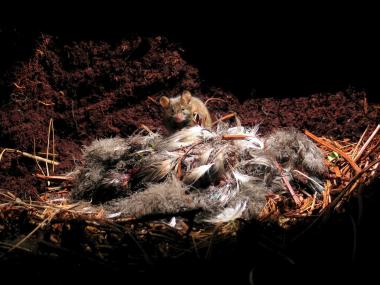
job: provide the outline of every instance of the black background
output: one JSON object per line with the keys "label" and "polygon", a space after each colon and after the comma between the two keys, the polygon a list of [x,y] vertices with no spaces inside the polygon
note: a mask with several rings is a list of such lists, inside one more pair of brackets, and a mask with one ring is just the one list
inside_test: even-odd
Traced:
{"label": "black background", "polygon": [[320,92],[333,92],[342,91],[350,87],[361,90],[366,90],[371,100],[376,100],[379,89],[377,82],[380,60],[380,46],[377,39],[379,33],[380,19],[374,14],[376,10],[371,7],[343,6],[332,7],[328,5],[317,7],[303,7],[299,4],[287,6],[275,4],[264,8],[238,3],[207,5],[194,2],[187,2],[180,6],[176,3],[162,5],[149,3],[130,4],[123,6],[107,1],[107,3],[80,6],[70,2],[60,3],[54,8],[44,4],[31,5],[29,14],[27,9],[20,10],[16,8],[2,11],[10,21],[2,25],[0,63],[1,70],[11,65],[29,50],[34,38],[42,33],[52,34],[69,39],[95,39],[118,40],[131,33],[150,36],[159,34],[181,44],[185,51],[185,58],[200,69],[201,77],[210,85],[216,85],[231,91],[241,99],[251,97],[281,97],[304,96]]}

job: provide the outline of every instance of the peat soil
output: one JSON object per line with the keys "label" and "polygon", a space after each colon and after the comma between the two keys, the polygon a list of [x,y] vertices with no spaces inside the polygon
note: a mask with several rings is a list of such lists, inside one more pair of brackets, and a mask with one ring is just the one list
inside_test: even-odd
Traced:
{"label": "peat soil", "polygon": [[[356,141],[367,126],[375,124],[379,118],[379,108],[367,101],[365,91],[348,90],[331,95],[327,93],[295,98],[253,98],[240,100],[233,94],[220,88],[211,87],[201,80],[198,70],[183,59],[182,50],[177,44],[169,42],[165,37],[146,38],[135,36],[117,42],[95,41],[65,41],[53,36],[41,35],[35,43],[30,57],[14,66],[3,80],[0,116],[0,146],[38,154],[46,151],[50,118],[54,123],[54,144],[60,165],[54,170],[59,174],[70,172],[81,159],[81,148],[97,138],[116,136],[126,137],[143,124],[155,131],[165,132],[162,123],[160,106],[156,103],[159,96],[175,96],[185,89],[190,90],[194,95],[204,99],[214,97],[225,101],[210,101],[208,105],[214,120],[231,112],[236,112],[244,125],[253,126],[260,123],[260,131],[263,135],[273,128],[293,126],[301,130],[306,129],[316,134],[336,138],[348,138]],[[38,171],[36,163],[31,159],[5,153],[0,168],[0,187],[27,195],[36,194],[38,183],[32,175]]]}

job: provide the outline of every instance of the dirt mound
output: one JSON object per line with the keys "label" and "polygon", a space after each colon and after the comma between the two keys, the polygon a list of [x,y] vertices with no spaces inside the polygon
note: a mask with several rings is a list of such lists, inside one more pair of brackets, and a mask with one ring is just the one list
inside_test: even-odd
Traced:
{"label": "dirt mound", "polygon": [[[192,90],[199,88],[199,81],[196,69],[188,65],[181,57],[175,45],[160,37],[152,38],[142,38],[137,36],[114,44],[90,41],[65,43],[49,36],[43,36],[36,48],[34,56],[16,69],[9,96],[0,111],[2,147],[10,147],[33,153],[35,144],[36,152],[46,151],[48,126],[51,117],[54,121],[56,150],[62,163],[58,166],[57,171],[69,171],[80,156],[81,146],[96,138],[119,135],[124,136],[131,133],[142,123],[150,126],[154,129],[160,127],[160,117],[157,106],[147,96],[157,97],[162,95],[173,96],[185,88]],[[27,167],[23,158],[13,165],[15,172],[28,173],[35,166]],[[8,177],[11,173],[2,173],[0,185],[5,188],[15,188]],[[2,168],[9,166],[9,156],[2,164]],[[24,187],[36,184],[28,180]],[[17,184],[17,188],[22,186]]]}
{"label": "dirt mound", "polygon": [[[243,124],[250,125],[261,123],[261,132],[265,133],[272,128],[286,126],[294,126],[300,129],[305,128],[320,135],[339,137],[358,138],[369,123],[379,121],[379,109],[366,103],[365,93],[352,92],[333,94],[319,94],[309,97],[285,99],[251,99],[241,102],[232,94],[223,90],[202,85],[196,68],[188,64],[182,57],[180,48],[163,37],[147,38],[136,36],[117,42],[89,41],[69,42],[50,36],[42,36],[38,41],[32,57],[17,67],[8,83],[11,87],[9,94],[5,94],[0,114],[1,127],[0,131],[1,147],[10,147],[31,153],[46,152],[49,121],[54,119],[54,134],[56,151],[59,155],[60,165],[56,167],[56,173],[63,173],[72,170],[81,157],[81,147],[97,138],[116,136],[128,136],[143,123],[153,130],[163,130],[159,107],[154,101],[162,95],[174,96],[184,89],[188,89],[201,98],[212,97],[223,99],[224,101],[211,101],[208,105],[214,119],[233,111],[240,115]],[[33,160],[14,155],[5,154],[0,165],[0,187],[28,194],[37,192],[38,183],[32,175],[38,171]]]}
{"label": "dirt mound", "polygon": [[335,138],[342,138],[359,139],[364,130],[368,125],[373,126],[380,118],[379,106],[368,104],[366,93],[349,90],[335,94],[315,94],[308,97],[277,99],[279,98],[264,98],[248,99],[241,103],[231,94],[220,89],[211,89],[210,95],[224,99],[226,102],[215,101],[209,103],[211,113],[218,117],[229,111],[236,112],[240,116],[243,125],[251,125],[260,124],[260,132],[265,134],[274,128],[293,126],[301,130],[306,129],[315,133],[321,136],[329,136]]}

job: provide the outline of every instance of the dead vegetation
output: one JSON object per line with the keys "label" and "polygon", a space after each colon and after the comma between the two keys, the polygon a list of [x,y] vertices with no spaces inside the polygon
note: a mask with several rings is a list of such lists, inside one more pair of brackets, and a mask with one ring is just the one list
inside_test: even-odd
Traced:
{"label": "dead vegetation", "polygon": [[[22,200],[8,191],[0,191],[0,216],[1,258],[5,258],[15,252],[26,254],[42,254],[41,250],[52,252],[63,250],[78,250],[89,257],[103,261],[112,261],[119,250],[125,251],[131,262],[152,263],[163,258],[179,258],[185,255],[200,256],[204,257],[208,255],[211,248],[234,240],[246,226],[252,223],[240,220],[215,225],[194,223],[195,210],[181,214],[175,217],[162,215],[145,217],[137,219],[133,217],[105,217],[104,211],[101,207],[96,211],[85,202],[70,203],[69,197],[71,186],[71,177],[56,175],[53,170],[36,173],[35,178],[45,182],[44,190],[36,200]],[[320,222],[327,216],[337,212],[343,212],[350,199],[355,196],[359,187],[368,186],[376,176],[380,158],[380,138],[377,133],[380,127],[368,128],[358,142],[353,142],[347,139],[337,141],[316,136],[305,130],[308,136],[317,142],[324,154],[329,173],[324,182],[323,196],[311,195],[303,189],[302,183],[286,183],[293,195],[268,195],[267,203],[258,221],[252,221],[255,227],[263,228],[268,226],[268,221],[277,228],[277,232],[290,231],[299,236]],[[67,240],[74,235],[80,235],[80,241],[73,249]],[[299,171],[296,181],[308,181],[310,177]],[[244,139],[236,137],[227,139]],[[47,155],[45,160],[51,157]]]}

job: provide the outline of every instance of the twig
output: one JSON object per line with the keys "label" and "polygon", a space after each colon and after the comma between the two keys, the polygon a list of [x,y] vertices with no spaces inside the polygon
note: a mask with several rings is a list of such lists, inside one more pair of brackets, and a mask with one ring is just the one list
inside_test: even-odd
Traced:
{"label": "twig", "polygon": [[38,160],[38,161],[47,162],[47,163],[55,165],[59,165],[59,162],[54,161],[49,159],[47,159],[37,156],[24,152],[16,150],[16,153],[19,153],[26,157],[32,158]]}
{"label": "twig", "polygon": [[14,245],[5,253],[0,256],[0,260],[1,259],[7,254],[11,252],[15,249],[17,248],[33,235],[36,231],[42,227],[55,216],[56,213],[58,213],[58,211],[55,211],[52,215],[48,217],[41,222],[26,236]]}
{"label": "twig", "polygon": [[318,185],[318,189],[319,187],[321,191],[323,191],[323,187],[315,180],[309,176],[305,174],[300,171],[295,169],[296,170],[292,170],[295,172],[299,174],[313,182],[317,187]]}
{"label": "twig", "polygon": [[281,177],[283,181],[287,187],[292,197],[297,205],[298,206],[300,206],[301,202],[295,193],[287,178],[283,173],[282,171],[281,173]]}
{"label": "twig", "polygon": [[297,205],[298,206],[300,206],[301,202],[297,196],[296,195],[292,187],[289,182],[289,181],[284,173],[284,170],[280,164],[276,162],[276,166],[278,169],[280,173],[280,175],[283,181],[287,187],[292,197]]}
{"label": "twig", "polygon": [[372,162],[366,167],[354,176],[341,192],[327,207],[323,209],[317,218],[311,223],[302,231],[291,240],[295,241],[312,228],[328,213],[333,210],[340,201],[345,195],[347,192],[351,190],[351,186],[365,173],[371,169],[374,165],[380,162],[380,159],[378,159]]}
{"label": "twig", "polygon": [[325,141],[306,130],[305,129],[305,134],[312,139],[319,143],[336,152],[342,156],[353,168],[356,173],[357,174],[361,172],[361,168],[354,162],[348,154],[343,151],[333,146],[329,143]]}
{"label": "twig", "polygon": [[331,202],[331,198],[330,194],[332,185],[329,179],[328,181],[327,179],[325,187],[325,191],[323,193],[323,198],[322,209],[326,208]]}
{"label": "twig", "polygon": [[[44,171],[39,163],[39,161],[37,160],[35,160],[36,164],[40,170],[43,175],[46,175]],[[33,136],[33,154],[36,155],[36,146],[35,139]]]}
{"label": "twig", "polygon": [[[367,126],[365,130],[361,136],[359,140],[351,154],[351,157],[355,160],[353,161],[358,161],[354,159],[356,155],[357,150],[365,136],[369,128],[369,126]],[[341,172],[345,175],[347,172],[349,168],[347,167],[349,166],[345,166],[345,168],[344,166]]]}
{"label": "twig", "polygon": [[[54,162],[55,160],[55,133],[53,121],[51,118],[52,134],[52,144],[53,158],[52,156]],[[54,165],[53,163],[52,169],[53,173],[55,172]],[[48,156],[48,151],[47,154]]]}
{"label": "twig", "polygon": [[[16,200],[16,196],[15,196],[10,192],[5,192],[7,193],[0,192],[0,195],[12,201]],[[4,190],[6,189],[2,189],[0,190]]]}
{"label": "twig", "polygon": [[215,98],[214,97],[210,98],[205,101],[205,105],[207,106],[207,103],[211,101],[218,101],[227,102],[224,100],[219,98]]}
{"label": "twig", "polygon": [[[6,248],[10,248],[14,245],[4,242],[0,242],[0,245],[5,247]],[[19,246],[17,248],[20,250],[22,250],[30,253],[31,252],[33,251],[31,250],[30,249]]]}
{"label": "twig", "polygon": [[24,152],[16,149],[4,148],[2,152],[0,154],[0,162],[2,158],[4,153],[7,152],[15,153],[20,154],[25,157],[31,158],[39,161],[46,162],[50,164],[57,165],[59,165],[59,162],[54,161],[49,159],[43,158],[39,156],[33,155],[29,153]]}
{"label": "twig", "polygon": [[310,213],[312,213],[314,209],[316,201],[317,192],[315,192],[313,196],[313,199],[312,204],[310,209]]}
{"label": "twig", "polygon": [[65,176],[47,176],[39,174],[35,174],[35,175],[38,179],[45,180],[50,180],[67,181],[72,181],[73,179],[73,178]]}
{"label": "twig", "polygon": [[354,149],[352,153],[352,157],[355,158],[356,154],[357,151],[359,146],[364,138],[364,137],[367,132],[369,128],[369,126],[367,126],[365,130],[359,140]]}
{"label": "twig", "polygon": [[242,140],[252,137],[251,135],[241,134],[224,134],[226,135],[222,135],[222,139],[225,140]]}
{"label": "twig", "polygon": [[360,157],[366,148],[375,136],[376,135],[380,128],[380,124],[378,124],[376,128],[371,135],[364,145],[362,147],[356,156],[355,155],[354,161],[357,161]]}
{"label": "twig", "polygon": [[[52,125],[52,119],[49,120],[48,135],[47,140],[46,157],[47,161],[49,158],[48,154],[49,152],[50,136],[51,129]],[[47,162],[45,160],[46,170],[46,175],[49,176],[50,176],[49,170],[49,166]],[[47,185],[50,186],[50,181],[47,181]],[[54,161],[54,156],[53,159]]]}
{"label": "twig", "polygon": [[[378,140],[378,142],[365,154],[360,158],[364,161],[371,153],[376,153],[378,150],[380,146],[380,140]],[[347,173],[346,172],[347,168],[342,171],[343,174]]]}
{"label": "twig", "polygon": [[238,115],[234,112],[235,113],[228,114],[220,118],[212,123],[213,126],[220,122],[237,116]]}
{"label": "twig", "polygon": [[378,149],[380,145],[380,140],[378,140],[378,141],[373,148],[369,150],[371,151],[368,151],[362,158],[361,156],[362,160],[363,160],[367,158],[371,153],[376,153],[376,152]]}

